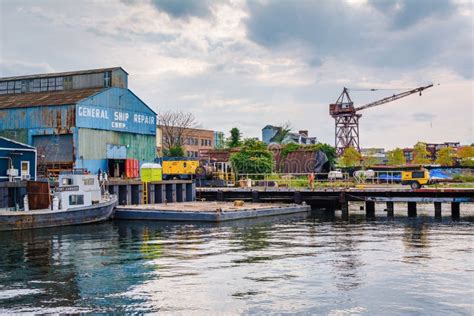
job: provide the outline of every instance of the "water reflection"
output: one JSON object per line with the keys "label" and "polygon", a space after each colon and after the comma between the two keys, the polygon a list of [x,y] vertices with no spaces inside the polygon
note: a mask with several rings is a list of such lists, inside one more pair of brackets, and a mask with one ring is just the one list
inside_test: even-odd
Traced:
{"label": "water reflection", "polygon": [[430,253],[429,232],[424,223],[415,220],[404,226],[403,244],[405,249],[404,261],[408,263],[422,263],[422,261],[430,259]]}
{"label": "water reflection", "polygon": [[[465,312],[473,309],[468,294],[474,294],[472,283],[466,286],[465,279],[472,279],[473,232],[470,222],[462,221],[457,223],[426,221],[422,219],[401,219],[367,222],[364,216],[351,216],[350,222],[314,214],[241,221],[218,224],[199,224],[162,222],[118,221],[101,224],[0,234],[0,312],[91,312],[130,311],[153,312],[161,311],[207,313],[211,311],[218,313],[337,313],[347,311],[361,311],[377,314],[385,313],[388,307],[396,314],[420,308],[428,312],[438,312],[451,302],[452,294],[461,291],[466,294],[449,311]],[[416,291],[407,287],[418,282],[431,291]],[[441,269],[450,278],[442,278],[435,272]],[[416,272],[411,268],[417,263]]]}

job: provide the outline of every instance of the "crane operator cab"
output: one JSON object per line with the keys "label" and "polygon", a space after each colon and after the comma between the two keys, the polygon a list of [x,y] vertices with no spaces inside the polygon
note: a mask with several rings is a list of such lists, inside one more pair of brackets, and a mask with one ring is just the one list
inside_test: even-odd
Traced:
{"label": "crane operator cab", "polygon": [[415,190],[421,188],[422,186],[430,183],[430,178],[429,171],[425,169],[421,169],[423,170],[409,171],[402,171],[402,175],[401,184],[404,185],[410,185],[411,188]]}

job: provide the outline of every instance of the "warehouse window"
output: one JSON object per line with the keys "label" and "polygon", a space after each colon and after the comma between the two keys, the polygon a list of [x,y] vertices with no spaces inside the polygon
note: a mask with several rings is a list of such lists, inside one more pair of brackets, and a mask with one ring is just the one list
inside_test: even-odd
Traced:
{"label": "warehouse window", "polygon": [[111,85],[111,71],[106,71],[104,74],[104,87],[110,87]]}
{"label": "warehouse window", "polygon": [[7,94],[7,82],[0,82],[0,94]]}
{"label": "warehouse window", "polygon": [[41,92],[47,91],[48,87],[48,79],[41,79],[41,84],[40,91],[43,91]]}
{"label": "warehouse window", "polygon": [[40,92],[40,88],[41,84],[40,79],[34,79],[30,84],[30,91],[35,92]]}

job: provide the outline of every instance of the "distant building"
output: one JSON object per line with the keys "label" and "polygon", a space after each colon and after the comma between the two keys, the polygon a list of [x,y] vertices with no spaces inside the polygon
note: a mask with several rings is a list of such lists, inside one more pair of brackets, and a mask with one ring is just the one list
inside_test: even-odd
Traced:
{"label": "distant building", "polygon": [[427,150],[430,154],[429,158],[433,160],[436,160],[437,158],[437,154],[440,149],[450,147],[456,149],[460,147],[460,143],[458,142],[446,142],[442,143],[426,143],[426,148]]}
{"label": "distant building", "polygon": [[363,158],[373,158],[376,164],[383,164],[387,163],[387,155],[384,148],[362,148],[360,152]]}
{"label": "distant building", "polygon": [[36,180],[36,164],[37,156],[36,149],[33,147],[4,137],[0,137],[0,182],[22,180]]}
{"label": "distant building", "polygon": [[405,158],[407,164],[409,164],[413,162],[414,158],[414,152],[413,148],[404,148],[403,150],[403,154]]}
{"label": "distant building", "polygon": [[[202,129],[192,128],[186,128],[183,133],[181,143],[185,156],[189,157],[193,157],[197,158],[200,157],[200,152],[205,151],[212,149],[221,148],[224,146],[224,136],[223,132]],[[168,143],[166,139],[169,136],[164,134],[162,129],[159,125],[157,128],[157,138],[156,143],[158,152],[162,155],[164,150],[169,149],[166,145]],[[177,135],[173,137],[178,137]]]}
{"label": "distant building", "polygon": [[[291,143],[308,145],[313,144],[317,144],[317,137],[308,137],[308,130],[300,130],[298,133],[290,132],[286,135],[281,143],[283,144],[287,144]],[[275,138],[281,130],[281,127],[274,126],[270,125],[266,125],[262,130],[262,141],[267,144],[273,143],[275,142]]]}
{"label": "distant building", "polygon": [[154,161],[155,155],[156,113],[146,104],[128,89],[128,73],[120,67],[0,78],[0,117],[5,118],[0,120],[0,135],[35,147],[38,153],[38,173],[44,174],[77,168],[84,168],[95,173],[100,169],[109,171],[111,175],[118,176],[124,173],[126,159],[134,159],[144,162]]}

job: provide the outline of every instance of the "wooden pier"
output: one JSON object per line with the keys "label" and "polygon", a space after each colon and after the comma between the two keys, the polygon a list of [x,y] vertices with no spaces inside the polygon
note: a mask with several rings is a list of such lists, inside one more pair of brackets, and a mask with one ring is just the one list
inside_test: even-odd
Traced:
{"label": "wooden pier", "polygon": [[433,214],[435,218],[441,218],[442,214],[442,203],[449,203],[451,207],[451,215],[453,219],[457,219],[461,216],[460,211],[460,207],[461,203],[474,203],[474,189],[423,189],[417,190],[384,188],[376,189],[336,189],[314,190],[305,189],[299,190],[269,189],[254,189],[240,188],[236,189],[230,188],[221,189],[209,188],[197,188],[197,199],[209,201],[231,201],[236,199],[253,202],[305,203],[312,206],[313,209],[323,209],[327,212],[333,212],[341,209],[343,218],[349,218],[349,203],[354,202],[363,202],[367,218],[375,218],[375,207],[376,203],[384,203],[386,207],[387,217],[394,217],[394,203],[407,203],[407,217],[417,217],[417,203],[433,203]]}

